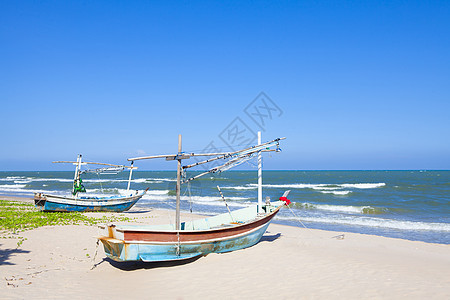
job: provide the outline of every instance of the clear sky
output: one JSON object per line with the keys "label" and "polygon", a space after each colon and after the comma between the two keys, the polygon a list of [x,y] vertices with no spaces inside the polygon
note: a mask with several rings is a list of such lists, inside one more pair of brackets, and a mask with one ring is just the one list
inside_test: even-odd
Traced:
{"label": "clear sky", "polygon": [[[283,152],[265,160],[267,169],[450,169],[450,1],[31,1],[0,1],[0,170],[58,170],[52,160],[73,160],[79,152],[88,160],[123,163],[132,156],[177,152],[177,134],[183,134],[183,151],[202,150],[212,143],[217,148],[224,149],[236,142],[229,133],[236,129],[250,139],[258,129],[263,129],[263,140],[286,136],[282,146]],[[141,163],[143,169],[173,169],[173,163],[161,161]]]}

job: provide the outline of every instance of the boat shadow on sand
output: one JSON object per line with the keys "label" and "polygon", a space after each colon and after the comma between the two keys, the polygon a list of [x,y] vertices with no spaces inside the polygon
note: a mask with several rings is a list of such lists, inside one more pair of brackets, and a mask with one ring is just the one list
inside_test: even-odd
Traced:
{"label": "boat shadow on sand", "polygon": [[[187,259],[176,261],[154,262],[132,261],[118,262],[113,260],[109,258],[103,258],[103,260],[96,264],[95,264],[94,268],[100,264],[107,262],[112,266],[121,270],[126,271],[133,271],[141,269],[148,269],[165,268],[179,266],[192,263],[207,255],[200,255],[195,257]],[[268,235],[264,235],[261,239],[259,243],[264,242],[273,242],[281,237],[281,232],[276,234]]]}
{"label": "boat shadow on sand", "polygon": [[262,236],[262,239],[261,237],[260,242],[272,242],[276,240],[281,237],[281,233],[277,233],[277,234],[270,235],[266,235]]}
{"label": "boat shadow on sand", "polygon": [[133,271],[141,269],[150,269],[163,268],[179,266],[191,263],[201,258],[203,256],[198,256],[193,258],[176,261],[154,262],[132,261],[118,262],[113,260],[109,258],[105,258],[100,262],[97,265],[104,262],[108,262],[110,265],[123,271]]}
{"label": "boat shadow on sand", "polygon": [[[25,254],[30,253],[30,251],[16,248],[14,249],[0,249],[0,265],[16,265],[8,260],[10,260],[12,256],[20,254]],[[1,247],[1,243],[0,245]]]}

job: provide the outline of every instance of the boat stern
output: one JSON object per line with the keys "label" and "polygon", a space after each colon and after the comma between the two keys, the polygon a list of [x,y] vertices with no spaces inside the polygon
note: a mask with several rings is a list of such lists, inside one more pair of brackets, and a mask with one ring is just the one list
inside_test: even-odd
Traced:
{"label": "boat stern", "polygon": [[46,196],[42,193],[34,193],[34,202],[36,207],[41,208],[45,206],[46,200]]}
{"label": "boat stern", "polygon": [[105,253],[109,258],[120,262],[122,261],[139,260],[139,249],[138,245],[126,243],[123,239],[123,233],[116,230],[116,226],[112,224],[108,224],[106,225],[99,225],[100,236],[96,237],[103,245]]}

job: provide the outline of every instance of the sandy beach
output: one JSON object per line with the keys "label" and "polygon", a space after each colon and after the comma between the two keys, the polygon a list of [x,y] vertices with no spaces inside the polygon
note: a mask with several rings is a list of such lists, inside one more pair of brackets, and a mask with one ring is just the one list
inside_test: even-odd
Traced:
{"label": "sandy beach", "polygon": [[[79,225],[43,227],[19,233],[27,239],[17,250],[17,239],[0,239],[0,299],[121,299],[125,298],[160,299],[385,299],[450,299],[450,245],[434,244],[367,235],[316,230],[271,224],[260,243],[250,248],[223,254],[211,254],[183,264],[153,263],[117,263],[106,258],[102,246],[96,244],[97,227],[93,226]],[[156,224],[169,222],[173,217],[172,212],[161,210],[141,210],[134,208],[128,212],[120,213],[136,222]],[[1,197],[6,200],[19,200],[11,198]],[[185,215],[185,219],[197,216]],[[101,213],[91,213],[93,217]]]}

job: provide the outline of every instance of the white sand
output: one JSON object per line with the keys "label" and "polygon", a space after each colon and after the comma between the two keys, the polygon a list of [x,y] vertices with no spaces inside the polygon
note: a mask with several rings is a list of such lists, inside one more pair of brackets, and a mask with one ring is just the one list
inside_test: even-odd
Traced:
{"label": "white sand", "polygon": [[[16,250],[17,239],[0,239],[0,299],[135,299],[314,299],[450,299],[450,246],[350,233],[345,233],[343,239],[336,238],[340,233],[271,224],[261,242],[253,247],[225,254],[211,254],[185,264],[116,263],[106,259],[101,244],[95,260],[97,228],[83,225],[43,227],[18,234],[28,239]],[[139,218],[133,222],[166,223],[172,218],[167,211],[137,212],[133,209],[121,215]]]}

